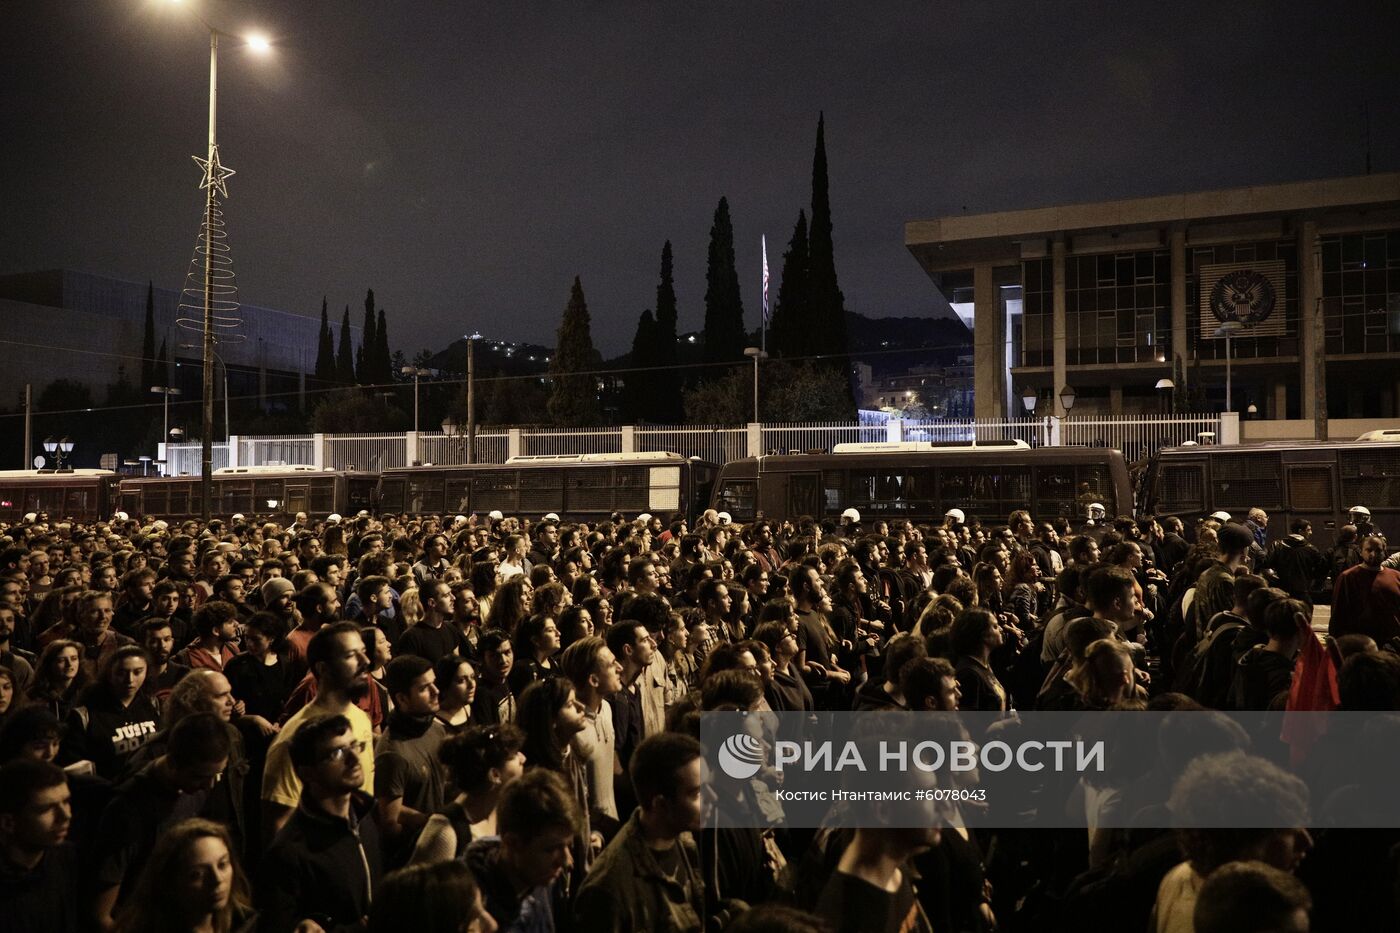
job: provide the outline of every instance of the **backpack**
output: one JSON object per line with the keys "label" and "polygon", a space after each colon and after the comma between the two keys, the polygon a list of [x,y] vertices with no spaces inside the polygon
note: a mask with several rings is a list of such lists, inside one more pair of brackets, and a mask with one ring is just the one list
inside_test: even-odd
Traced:
{"label": "backpack", "polygon": [[1179,669],[1174,686],[1176,690],[1193,698],[1212,709],[1223,709],[1233,678],[1234,671],[1233,646],[1237,633],[1246,626],[1242,622],[1230,620],[1222,623],[1204,639],[1196,644]]}

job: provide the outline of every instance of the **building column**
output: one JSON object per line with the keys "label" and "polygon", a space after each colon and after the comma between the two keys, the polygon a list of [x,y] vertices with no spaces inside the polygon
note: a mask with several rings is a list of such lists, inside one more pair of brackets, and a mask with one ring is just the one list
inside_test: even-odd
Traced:
{"label": "building column", "polygon": [[1052,412],[1062,417],[1065,413],[1059,399],[1059,392],[1068,384],[1067,371],[1067,333],[1065,273],[1066,246],[1063,233],[1057,233],[1052,242],[1052,316],[1053,383],[1051,387],[1052,403]]}
{"label": "building column", "polygon": [[1123,387],[1115,385],[1110,387],[1110,414],[1115,415],[1123,415]]}
{"label": "building column", "polygon": [[991,264],[980,264],[974,267],[974,395],[975,417],[981,419],[1002,419],[1006,418],[1005,381],[1005,320]]}
{"label": "building column", "polygon": [[1315,419],[1319,375],[1318,358],[1323,350],[1317,339],[1316,317],[1320,312],[1321,284],[1315,259],[1317,248],[1317,226],[1315,221],[1304,221],[1299,225],[1297,244],[1300,369],[1299,378],[1301,397],[1301,417],[1305,420]]}
{"label": "building column", "polygon": [[1269,417],[1274,419],[1285,420],[1288,416],[1288,383],[1283,380],[1274,380],[1272,390],[1273,402]]}
{"label": "building column", "polygon": [[1175,375],[1174,357],[1179,356],[1182,360],[1182,380],[1184,384],[1188,378],[1190,357],[1187,324],[1186,295],[1186,232],[1184,227],[1174,227],[1169,232],[1171,281],[1170,285],[1171,319],[1171,343],[1173,359],[1166,360]]}

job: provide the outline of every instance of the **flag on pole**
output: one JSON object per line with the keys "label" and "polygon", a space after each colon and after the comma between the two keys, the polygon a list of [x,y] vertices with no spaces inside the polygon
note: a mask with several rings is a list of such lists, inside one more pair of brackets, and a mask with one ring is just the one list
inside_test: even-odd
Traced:
{"label": "flag on pole", "polygon": [[766,235],[761,235],[762,251],[762,321],[766,327],[769,320],[769,272],[766,248]]}

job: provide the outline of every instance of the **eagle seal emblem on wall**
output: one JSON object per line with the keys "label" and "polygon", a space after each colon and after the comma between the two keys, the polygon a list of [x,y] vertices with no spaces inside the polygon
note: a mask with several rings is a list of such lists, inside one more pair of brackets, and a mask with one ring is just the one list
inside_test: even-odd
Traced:
{"label": "eagle seal emblem on wall", "polygon": [[1212,288],[1210,296],[1210,308],[1220,322],[1237,321],[1249,325],[1261,323],[1269,317],[1276,305],[1276,292],[1270,280],[1262,273],[1249,269],[1230,272],[1222,276]]}

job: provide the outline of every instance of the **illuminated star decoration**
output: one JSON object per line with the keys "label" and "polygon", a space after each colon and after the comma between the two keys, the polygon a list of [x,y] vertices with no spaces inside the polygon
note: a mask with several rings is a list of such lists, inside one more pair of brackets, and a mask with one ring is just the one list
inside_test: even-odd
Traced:
{"label": "illuminated star decoration", "polygon": [[212,188],[224,198],[228,197],[226,186],[226,179],[237,172],[222,165],[219,160],[218,150],[216,145],[211,152],[211,158],[203,159],[197,156],[192,157],[205,173],[200,186],[201,190]]}

